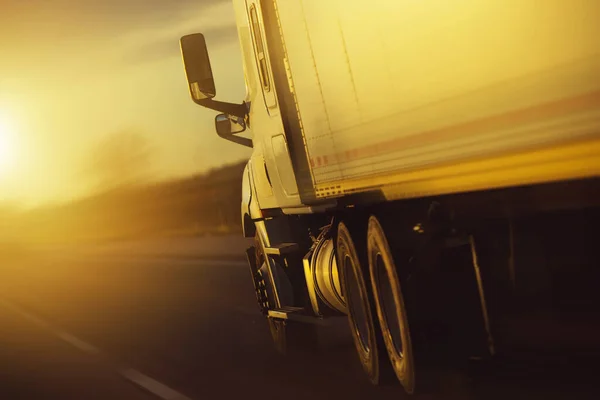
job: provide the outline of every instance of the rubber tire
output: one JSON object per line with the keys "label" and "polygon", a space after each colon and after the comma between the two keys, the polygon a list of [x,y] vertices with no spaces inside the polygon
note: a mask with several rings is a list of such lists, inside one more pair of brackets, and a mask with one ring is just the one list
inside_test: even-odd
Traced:
{"label": "rubber tire", "polygon": [[[347,304],[349,325],[353,340],[360,363],[370,382],[375,385],[388,383],[393,376],[375,313],[373,298],[370,292],[370,279],[366,265],[359,256],[355,243],[364,243],[364,240],[354,242],[349,230],[342,221],[338,226],[337,233],[336,248],[337,262],[342,276],[342,287]],[[364,321],[366,349],[362,341],[357,319],[360,318],[361,313],[365,321]]]}
{"label": "rubber tire", "polygon": [[[385,234],[377,218],[373,215],[369,220],[367,232],[367,247],[369,271],[375,303],[376,313],[380,324],[387,353],[396,376],[408,394],[413,394],[416,387],[416,375],[415,360],[410,329],[408,314],[395,262]],[[397,348],[397,342],[401,342],[401,352]],[[382,278],[388,281],[382,283]],[[388,306],[393,302],[393,308]],[[382,277],[382,272],[386,273]]]}

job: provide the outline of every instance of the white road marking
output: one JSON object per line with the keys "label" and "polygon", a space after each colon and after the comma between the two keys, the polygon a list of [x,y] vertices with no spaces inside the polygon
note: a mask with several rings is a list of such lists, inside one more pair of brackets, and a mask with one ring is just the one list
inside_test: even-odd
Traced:
{"label": "white road marking", "polygon": [[102,352],[96,347],[68,333],[63,331],[52,331],[60,338],[73,346],[86,353],[93,355],[97,355]]}
{"label": "white road marking", "polygon": [[52,329],[48,323],[41,319],[24,311],[12,304],[1,298],[0,299],[0,304],[11,311],[18,314],[29,321],[38,326],[45,329],[50,330]]}
{"label": "white road marking", "polygon": [[[17,314],[41,328],[48,331],[57,337],[83,352],[92,356],[97,356],[101,354],[101,350],[69,333],[54,327],[46,321],[26,311],[6,300],[0,297],[0,305],[9,310]],[[148,391],[154,395],[164,400],[191,400],[190,398],[130,367],[115,368],[118,373],[126,379]]]}
{"label": "white road marking", "polygon": [[161,383],[147,376],[132,368],[123,368],[118,371],[124,377],[163,399],[168,400],[190,400],[189,398]]}

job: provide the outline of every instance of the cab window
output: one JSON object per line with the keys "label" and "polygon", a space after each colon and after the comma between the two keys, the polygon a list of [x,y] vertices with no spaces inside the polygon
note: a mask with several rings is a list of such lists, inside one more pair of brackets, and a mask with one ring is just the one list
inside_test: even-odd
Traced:
{"label": "cab window", "polygon": [[258,59],[258,66],[261,82],[263,89],[267,92],[271,90],[271,86],[267,63],[266,54],[257,11],[256,7],[253,3],[250,8],[250,19],[252,32],[256,51],[256,55]]}

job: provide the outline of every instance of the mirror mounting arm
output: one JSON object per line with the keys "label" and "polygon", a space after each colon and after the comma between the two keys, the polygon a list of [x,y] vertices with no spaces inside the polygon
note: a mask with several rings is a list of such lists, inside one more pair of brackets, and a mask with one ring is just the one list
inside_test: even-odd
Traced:
{"label": "mirror mounting arm", "polygon": [[246,102],[239,104],[218,101],[208,98],[199,100],[193,99],[195,103],[204,107],[217,111],[240,118],[245,119],[248,113]]}
{"label": "mirror mounting arm", "polygon": [[252,148],[253,144],[252,139],[241,137],[236,136],[232,134],[233,135],[223,135],[218,132],[217,131],[218,136],[222,138],[233,142],[244,146]]}

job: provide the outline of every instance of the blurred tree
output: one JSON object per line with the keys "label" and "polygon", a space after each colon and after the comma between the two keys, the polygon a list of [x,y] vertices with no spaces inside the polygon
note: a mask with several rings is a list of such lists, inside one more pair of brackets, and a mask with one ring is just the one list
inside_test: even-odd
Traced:
{"label": "blurred tree", "polygon": [[93,180],[96,191],[104,191],[120,187],[138,184],[147,180],[150,173],[152,151],[148,141],[142,134],[134,130],[129,129],[116,132],[102,139],[94,149],[87,162],[85,174]]}

